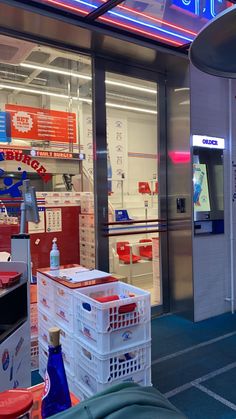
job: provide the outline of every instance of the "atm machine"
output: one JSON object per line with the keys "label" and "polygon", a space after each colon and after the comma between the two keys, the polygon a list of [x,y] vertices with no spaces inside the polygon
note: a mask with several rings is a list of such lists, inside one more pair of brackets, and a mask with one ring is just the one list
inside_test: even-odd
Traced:
{"label": "atm machine", "polygon": [[223,183],[224,177],[223,173],[224,163],[224,151],[225,143],[223,138],[218,138],[199,135],[193,135],[192,141],[193,147],[193,196],[194,218],[194,235],[219,234],[224,234],[224,192]]}

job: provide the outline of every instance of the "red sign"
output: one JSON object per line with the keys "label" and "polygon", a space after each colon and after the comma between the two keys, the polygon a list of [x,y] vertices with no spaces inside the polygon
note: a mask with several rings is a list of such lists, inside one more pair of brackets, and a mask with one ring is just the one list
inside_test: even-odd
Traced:
{"label": "red sign", "polygon": [[76,143],[76,113],[71,113],[46,109],[14,105],[10,105],[6,104],[5,109],[11,114],[11,138],[19,138],[31,140],[41,140],[63,143]]}
{"label": "red sign", "polygon": [[35,153],[37,157],[48,158],[52,158],[69,159],[73,159],[73,153],[67,152],[62,152],[44,151],[36,150]]}

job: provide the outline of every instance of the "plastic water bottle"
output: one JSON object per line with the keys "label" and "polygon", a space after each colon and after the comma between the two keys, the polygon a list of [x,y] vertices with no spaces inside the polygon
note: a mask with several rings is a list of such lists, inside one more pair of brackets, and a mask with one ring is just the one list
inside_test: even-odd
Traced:
{"label": "plastic water bottle", "polygon": [[55,327],[50,329],[49,330],[49,354],[46,372],[45,376],[44,391],[42,399],[41,415],[43,419],[63,411],[71,407],[71,402],[69,390],[63,361],[62,352],[60,342],[60,329]]}

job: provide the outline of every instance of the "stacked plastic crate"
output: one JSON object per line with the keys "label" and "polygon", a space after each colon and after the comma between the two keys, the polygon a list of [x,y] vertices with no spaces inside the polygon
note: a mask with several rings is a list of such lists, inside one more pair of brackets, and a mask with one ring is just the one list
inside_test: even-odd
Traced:
{"label": "stacked plastic crate", "polygon": [[44,378],[48,356],[48,329],[53,326],[58,326],[61,330],[61,340],[64,363],[70,389],[76,396],[82,399],[87,397],[114,384],[127,381],[133,381],[145,386],[151,384],[151,343],[150,320],[150,293],[122,282],[113,282],[77,289],[71,289],[51,279],[45,275],[38,272],[38,325],[39,347],[39,372]]}
{"label": "stacked plastic crate", "polygon": [[75,383],[78,388],[82,387],[89,393],[95,394],[96,392],[101,391],[112,385],[123,382],[135,382],[144,386],[151,385],[151,339],[150,316],[150,293],[121,282],[114,282],[80,289],[74,293],[75,331],[74,353],[75,357]]}
{"label": "stacked plastic crate", "polygon": [[31,284],[30,287],[30,315],[31,337],[31,369],[33,370],[38,369],[39,362],[38,359],[39,354],[38,345],[38,321],[37,300],[37,285],[35,284]]}
{"label": "stacked plastic crate", "polygon": [[38,331],[39,353],[39,372],[43,379],[44,378],[47,364],[49,337],[48,331],[50,327],[59,327],[61,331],[61,341],[64,364],[70,390],[81,400],[90,396],[91,394],[83,391],[82,386],[79,388],[74,385],[75,364],[74,353],[74,312],[73,295],[75,291],[61,285],[49,278],[45,274],[37,273],[38,295]]}
{"label": "stacked plastic crate", "polygon": [[79,217],[80,241],[80,264],[88,268],[95,268],[95,243],[94,220],[94,195],[89,192],[81,193],[81,213]]}
{"label": "stacked plastic crate", "polygon": [[39,351],[39,372],[43,378],[44,377],[47,363],[49,338],[48,331],[50,327],[58,326],[61,330],[61,342],[63,350],[64,363],[67,375],[68,381],[71,385],[73,383],[74,367],[74,363],[72,343],[73,339],[73,324],[72,320],[73,310],[73,298],[72,291],[66,289],[66,287],[61,286],[49,278],[45,275],[38,274],[38,329]]}

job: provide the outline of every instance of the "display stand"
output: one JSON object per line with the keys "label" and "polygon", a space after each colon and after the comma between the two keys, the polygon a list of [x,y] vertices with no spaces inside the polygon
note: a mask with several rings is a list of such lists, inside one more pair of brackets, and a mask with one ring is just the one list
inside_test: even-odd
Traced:
{"label": "display stand", "polygon": [[2,362],[0,370],[0,391],[13,388],[30,386],[31,382],[30,346],[30,327],[29,304],[29,279],[27,263],[19,262],[0,262],[0,272],[19,272],[21,275],[19,282],[11,287],[0,289],[0,358]]}

